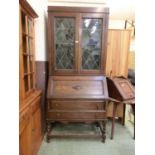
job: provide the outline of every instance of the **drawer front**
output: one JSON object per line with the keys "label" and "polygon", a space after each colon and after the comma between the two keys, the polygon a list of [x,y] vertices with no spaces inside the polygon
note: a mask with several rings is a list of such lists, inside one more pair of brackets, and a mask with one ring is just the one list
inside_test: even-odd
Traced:
{"label": "drawer front", "polygon": [[49,101],[48,104],[48,109],[51,110],[49,109],[53,110],[51,109],[56,110],[100,110],[98,109],[102,110],[104,105],[104,103],[100,102],[83,101],[57,101],[53,100],[55,101]]}
{"label": "drawer front", "polygon": [[48,119],[55,120],[77,120],[75,119],[80,120],[92,120],[90,119],[94,120],[101,119],[106,119],[106,113],[105,111],[91,112],[76,112],[72,111],[64,112],[52,111],[54,112],[48,112]]}
{"label": "drawer front", "polygon": [[29,122],[30,118],[30,108],[27,108],[25,111],[20,114],[19,123],[19,133],[21,134],[28,122]]}

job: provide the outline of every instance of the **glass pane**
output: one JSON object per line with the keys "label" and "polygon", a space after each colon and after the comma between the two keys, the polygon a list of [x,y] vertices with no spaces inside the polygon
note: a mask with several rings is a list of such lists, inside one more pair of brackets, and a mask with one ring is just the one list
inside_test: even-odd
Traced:
{"label": "glass pane", "polygon": [[30,89],[33,89],[33,74],[31,74],[30,77]]}
{"label": "glass pane", "polygon": [[30,72],[33,72],[33,57],[31,55],[29,58],[30,70]]}
{"label": "glass pane", "polygon": [[33,53],[32,54],[33,48],[32,44],[33,45],[32,43],[32,39],[30,38],[28,38],[28,42],[29,50],[29,54],[32,55]]}
{"label": "glass pane", "polygon": [[28,90],[28,76],[26,76],[25,75],[24,80],[25,92],[29,91]]}
{"label": "glass pane", "polygon": [[82,50],[81,48],[82,54],[82,68],[80,69],[91,70],[99,70],[100,68],[100,61],[102,42],[102,19],[98,19],[92,18],[94,19],[88,18],[83,18],[82,21]]}
{"label": "glass pane", "polygon": [[56,69],[73,69],[74,67],[75,45],[75,18],[55,18],[55,42],[56,60]]}
{"label": "glass pane", "polygon": [[28,18],[28,34],[32,36],[33,30],[33,24],[32,20]]}
{"label": "glass pane", "polygon": [[24,73],[27,73],[28,72],[27,67],[27,56],[23,56],[24,69]]}

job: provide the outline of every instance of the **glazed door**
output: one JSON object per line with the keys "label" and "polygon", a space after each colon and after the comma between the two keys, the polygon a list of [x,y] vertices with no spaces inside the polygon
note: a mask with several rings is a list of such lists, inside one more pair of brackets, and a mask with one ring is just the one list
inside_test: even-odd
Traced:
{"label": "glazed door", "polygon": [[75,13],[51,13],[53,14],[49,14],[49,26],[50,30],[49,39],[51,43],[49,46],[50,56],[49,55],[50,68],[51,74],[55,73],[60,74],[64,74],[62,73],[69,74],[77,73],[77,62],[78,42],[78,15]]}
{"label": "glazed door", "polygon": [[104,16],[101,14],[83,14],[81,18],[81,28],[80,26],[81,31],[81,35],[80,39],[81,39],[80,53],[81,61],[81,65],[80,72],[83,73],[91,73],[89,74],[96,73],[102,73],[104,65],[104,56],[105,34],[104,30],[106,26]]}

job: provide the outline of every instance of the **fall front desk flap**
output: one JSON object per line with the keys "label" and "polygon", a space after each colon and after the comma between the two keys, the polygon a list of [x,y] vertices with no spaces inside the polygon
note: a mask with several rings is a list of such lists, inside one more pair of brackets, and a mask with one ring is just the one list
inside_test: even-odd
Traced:
{"label": "fall front desk flap", "polygon": [[135,93],[134,86],[130,83],[128,79],[121,77],[116,77],[114,78],[107,78],[107,83],[108,87],[109,97],[115,99],[119,101],[124,101],[122,102],[129,100],[134,100],[135,98]]}
{"label": "fall front desk flap", "polygon": [[53,98],[53,99],[60,98],[65,99],[63,98],[70,99],[108,99],[108,94],[107,81],[105,76],[51,76],[49,77],[48,86],[48,90],[47,97],[48,99]]}

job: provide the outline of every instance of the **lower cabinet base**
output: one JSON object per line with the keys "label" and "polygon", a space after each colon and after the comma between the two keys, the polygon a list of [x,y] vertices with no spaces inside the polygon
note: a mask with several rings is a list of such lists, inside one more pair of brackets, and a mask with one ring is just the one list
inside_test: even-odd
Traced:
{"label": "lower cabinet base", "polygon": [[[60,134],[52,134],[52,130],[54,127],[55,123],[53,122],[47,122],[47,129],[46,140],[49,144],[51,138],[100,138],[100,137],[102,138],[102,142],[104,143],[106,139],[106,120],[102,121],[95,122],[96,126],[99,127],[100,131],[100,133],[90,134],[86,133],[88,134],[82,133],[78,133],[74,134],[76,133],[72,134],[74,133]],[[68,122],[60,122],[63,123],[68,124]],[[92,122],[87,122],[87,123],[91,124],[90,123],[92,124]]]}

